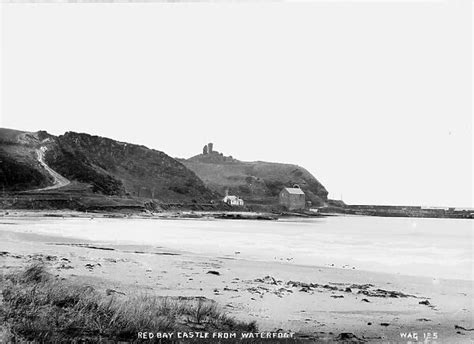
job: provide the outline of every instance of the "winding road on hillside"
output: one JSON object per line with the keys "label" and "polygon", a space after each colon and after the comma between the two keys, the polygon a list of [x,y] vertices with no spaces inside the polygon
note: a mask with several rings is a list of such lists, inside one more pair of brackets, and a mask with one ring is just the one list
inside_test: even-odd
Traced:
{"label": "winding road on hillside", "polygon": [[58,173],[49,167],[44,160],[44,153],[46,152],[47,148],[48,147],[43,146],[36,150],[37,155],[37,159],[38,161],[43,167],[53,178],[53,185],[44,188],[33,190],[36,191],[43,191],[57,189],[65,186],[71,183],[70,182],[67,178],[66,178],[62,176]]}

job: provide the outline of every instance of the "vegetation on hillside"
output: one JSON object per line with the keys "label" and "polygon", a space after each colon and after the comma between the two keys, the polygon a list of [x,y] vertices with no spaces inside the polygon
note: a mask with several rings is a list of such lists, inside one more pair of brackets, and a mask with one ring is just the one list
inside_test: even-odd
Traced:
{"label": "vegetation on hillside", "polygon": [[13,159],[0,149],[0,191],[19,191],[27,189],[33,189],[42,187],[47,185],[49,181],[39,170],[30,164]]}
{"label": "vegetation on hillside", "polygon": [[18,137],[23,134],[25,134],[25,132],[17,130],[5,128],[0,128],[0,144],[14,144],[18,142]]}
{"label": "vegetation on hillside", "polygon": [[91,184],[93,192],[100,193],[107,195],[121,195],[125,194],[125,190],[121,181],[116,179],[105,171],[101,170],[90,163],[85,155],[66,148],[59,151],[49,151],[46,155],[46,160],[49,166],[62,175],[71,180],[76,180],[80,182]]}
{"label": "vegetation on hillside", "polygon": [[306,195],[306,199],[316,205],[321,205],[326,202],[328,193],[324,186],[310,173],[302,167],[296,165],[277,163],[264,162],[260,161],[254,162],[248,162],[240,161],[230,157],[226,157],[215,151],[210,154],[201,154],[186,160],[181,160],[185,165],[199,176],[210,189],[223,195],[228,190],[230,194],[235,194],[243,197],[245,201],[253,203],[266,204],[274,204],[278,202],[278,196],[283,187],[293,187],[296,183],[303,189]]}
{"label": "vegetation on hillside", "polygon": [[[0,187],[4,186],[6,191],[23,191],[51,185],[52,178],[37,160],[37,149],[46,149],[44,156],[45,161],[49,167],[71,181],[71,185],[82,186],[85,192],[110,196],[131,196],[155,200],[160,203],[203,204],[219,198],[225,194],[226,190],[243,198],[248,205],[275,206],[278,202],[278,195],[282,188],[297,184],[305,191],[306,199],[314,205],[323,205],[327,200],[327,190],[313,175],[303,168],[295,165],[263,162],[243,162],[214,151],[178,161],[162,152],[138,145],[121,142],[106,138],[80,133],[69,132],[57,137],[42,131],[32,133],[0,128],[0,158],[4,158],[0,167]],[[63,188],[59,192],[68,193],[71,189]]]}
{"label": "vegetation on hillside", "polygon": [[20,191],[30,189],[34,189],[46,186],[51,182],[49,176],[40,169],[37,161],[35,152],[33,147],[28,144],[28,133],[12,129],[0,128],[0,191]]}
{"label": "vegetation on hillside", "polygon": [[[116,196],[132,196],[155,199],[159,202],[174,203],[210,202],[215,196],[194,173],[179,162],[162,152],[142,146],[120,142],[101,137],[71,132],[55,137],[44,131],[32,132],[24,132],[10,129],[0,128],[0,158],[4,158],[0,167],[0,188],[4,187],[6,191],[27,191],[52,185],[52,178],[38,161],[37,151],[46,149],[44,156],[49,167],[71,181],[84,186],[84,191],[101,195]],[[66,194],[69,189],[60,190]]]}
{"label": "vegetation on hillside", "polygon": [[162,152],[142,146],[120,142],[105,138],[83,134],[69,132],[64,135],[57,137],[55,145],[45,154],[48,165],[67,178],[76,180],[93,185],[95,191],[111,195],[119,195],[126,194],[143,197],[154,198],[166,201],[177,201],[208,200],[214,197],[212,193],[195,174],[179,162]]}

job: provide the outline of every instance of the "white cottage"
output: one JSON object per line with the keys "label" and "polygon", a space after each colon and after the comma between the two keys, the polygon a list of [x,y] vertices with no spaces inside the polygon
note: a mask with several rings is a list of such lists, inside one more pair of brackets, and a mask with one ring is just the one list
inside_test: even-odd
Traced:
{"label": "white cottage", "polygon": [[227,195],[223,198],[223,202],[228,204],[232,206],[242,206],[244,205],[244,201],[240,198],[237,196],[231,195]]}

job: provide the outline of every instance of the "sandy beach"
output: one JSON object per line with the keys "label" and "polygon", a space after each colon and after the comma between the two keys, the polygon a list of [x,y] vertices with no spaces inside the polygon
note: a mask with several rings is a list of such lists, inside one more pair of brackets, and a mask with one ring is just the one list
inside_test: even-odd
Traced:
{"label": "sandy beach", "polygon": [[[466,279],[444,278],[369,271],[356,267],[327,266],[294,262],[292,258],[274,260],[252,259],[238,251],[219,255],[218,250],[205,250],[197,245],[195,250],[186,243],[186,249],[178,250],[180,232],[175,232],[176,245],[141,244],[87,239],[59,233],[19,229],[26,218],[29,224],[41,219],[30,214],[21,220],[15,217],[3,216],[0,222],[0,268],[4,274],[38,260],[45,262],[59,277],[79,283],[88,284],[111,293],[130,295],[135,293],[177,297],[203,297],[214,300],[231,316],[243,320],[255,320],[260,331],[294,331],[299,338],[306,338],[311,342],[329,342],[349,340],[373,343],[414,343],[413,333],[417,334],[418,342],[433,343],[472,343],[474,339],[473,300],[473,282],[468,275]],[[174,235],[171,230],[166,233],[167,238]]]}

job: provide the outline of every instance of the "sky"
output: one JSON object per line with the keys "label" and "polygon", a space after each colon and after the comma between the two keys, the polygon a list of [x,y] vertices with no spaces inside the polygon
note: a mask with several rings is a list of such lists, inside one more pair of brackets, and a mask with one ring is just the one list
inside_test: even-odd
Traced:
{"label": "sky", "polygon": [[297,164],[309,170],[329,190],[329,197],[353,204],[390,204],[473,207],[472,54],[472,1],[446,1],[345,2],[339,1],[306,2],[105,4],[2,4],[1,80],[2,84],[0,126],[29,131],[46,130],[54,135],[69,131],[84,132],[138,144],[161,150],[174,157],[189,157],[200,153],[204,144],[212,141],[216,150],[244,161],[271,161]]}

